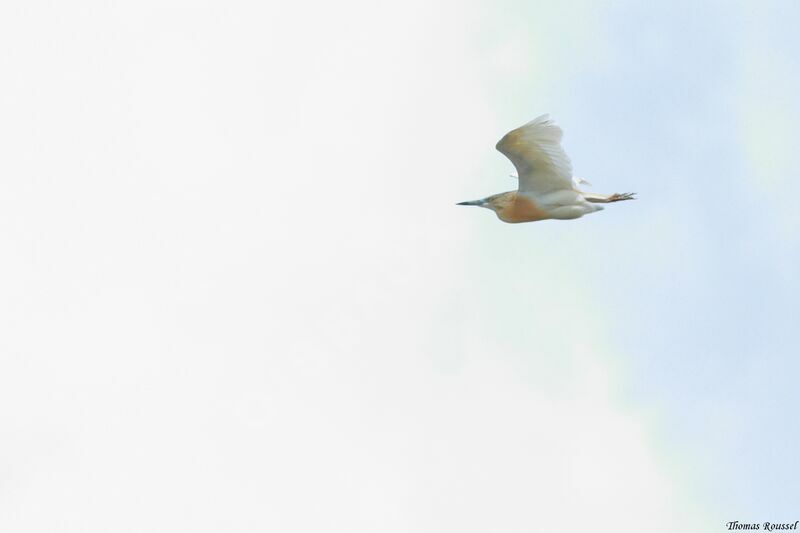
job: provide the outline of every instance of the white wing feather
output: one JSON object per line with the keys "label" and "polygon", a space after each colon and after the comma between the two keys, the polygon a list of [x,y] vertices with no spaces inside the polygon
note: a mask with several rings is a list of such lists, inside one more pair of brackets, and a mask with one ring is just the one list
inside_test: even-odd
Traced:
{"label": "white wing feather", "polygon": [[549,115],[543,115],[506,134],[498,143],[496,148],[510,159],[517,170],[519,178],[519,191],[540,195],[563,189],[573,189],[571,161],[560,145],[563,133],[560,127],[550,120]]}

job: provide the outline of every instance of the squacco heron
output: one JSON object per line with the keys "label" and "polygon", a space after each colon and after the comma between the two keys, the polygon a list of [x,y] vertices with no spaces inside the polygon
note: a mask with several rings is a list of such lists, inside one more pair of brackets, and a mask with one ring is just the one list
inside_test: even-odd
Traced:
{"label": "squacco heron", "polygon": [[608,195],[587,193],[578,189],[579,184],[589,184],[584,180],[573,177],[571,161],[560,144],[564,132],[545,114],[508,133],[497,143],[496,148],[511,160],[517,171],[518,179],[518,190],[493,195],[479,200],[462,202],[456,205],[468,205],[488,208],[495,212],[499,219],[508,223],[530,222],[551,219],[565,220],[578,218],[603,209],[600,203],[609,203],[634,199],[635,193],[619,193]]}

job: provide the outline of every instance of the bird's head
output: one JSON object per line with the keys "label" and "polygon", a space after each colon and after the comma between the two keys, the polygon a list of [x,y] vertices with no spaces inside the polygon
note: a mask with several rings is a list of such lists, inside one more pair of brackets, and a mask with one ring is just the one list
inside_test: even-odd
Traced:
{"label": "bird's head", "polygon": [[455,205],[476,206],[483,207],[491,210],[500,215],[504,210],[508,208],[513,201],[514,192],[508,192],[490,196],[479,200],[461,202]]}

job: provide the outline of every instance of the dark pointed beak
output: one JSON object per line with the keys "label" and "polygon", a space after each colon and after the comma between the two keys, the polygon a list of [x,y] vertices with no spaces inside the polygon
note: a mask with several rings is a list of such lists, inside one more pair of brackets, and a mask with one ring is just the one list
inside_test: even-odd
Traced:
{"label": "dark pointed beak", "polygon": [[458,203],[455,205],[475,206],[479,206],[483,205],[483,201],[479,200],[474,200],[476,201],[467,201]]}

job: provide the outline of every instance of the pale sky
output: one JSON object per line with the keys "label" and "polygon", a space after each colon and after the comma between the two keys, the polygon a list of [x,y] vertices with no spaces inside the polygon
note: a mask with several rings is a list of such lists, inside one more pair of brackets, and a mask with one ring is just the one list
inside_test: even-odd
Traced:
{"label": "pale sky", "polygon": [[[209,531],[476,532],[601,531],[724,531],[726,522],[794,522],[799,492],[796,302],[800,296],[797,182],[799,5],[793,2],[603,2],[441,1],[307,3],[167,1],[58,3],[7,1],[0,8],[1,115],[0,246],[3,333],[0,344],[0,530],[20,532]],[[505,225],[488,212],[453,204],[514,188],[513,167],[493,146],[505,132],[544,112],[561,124],[576,173],[602,193],[636,191],[640,198],[577,220]]]}

